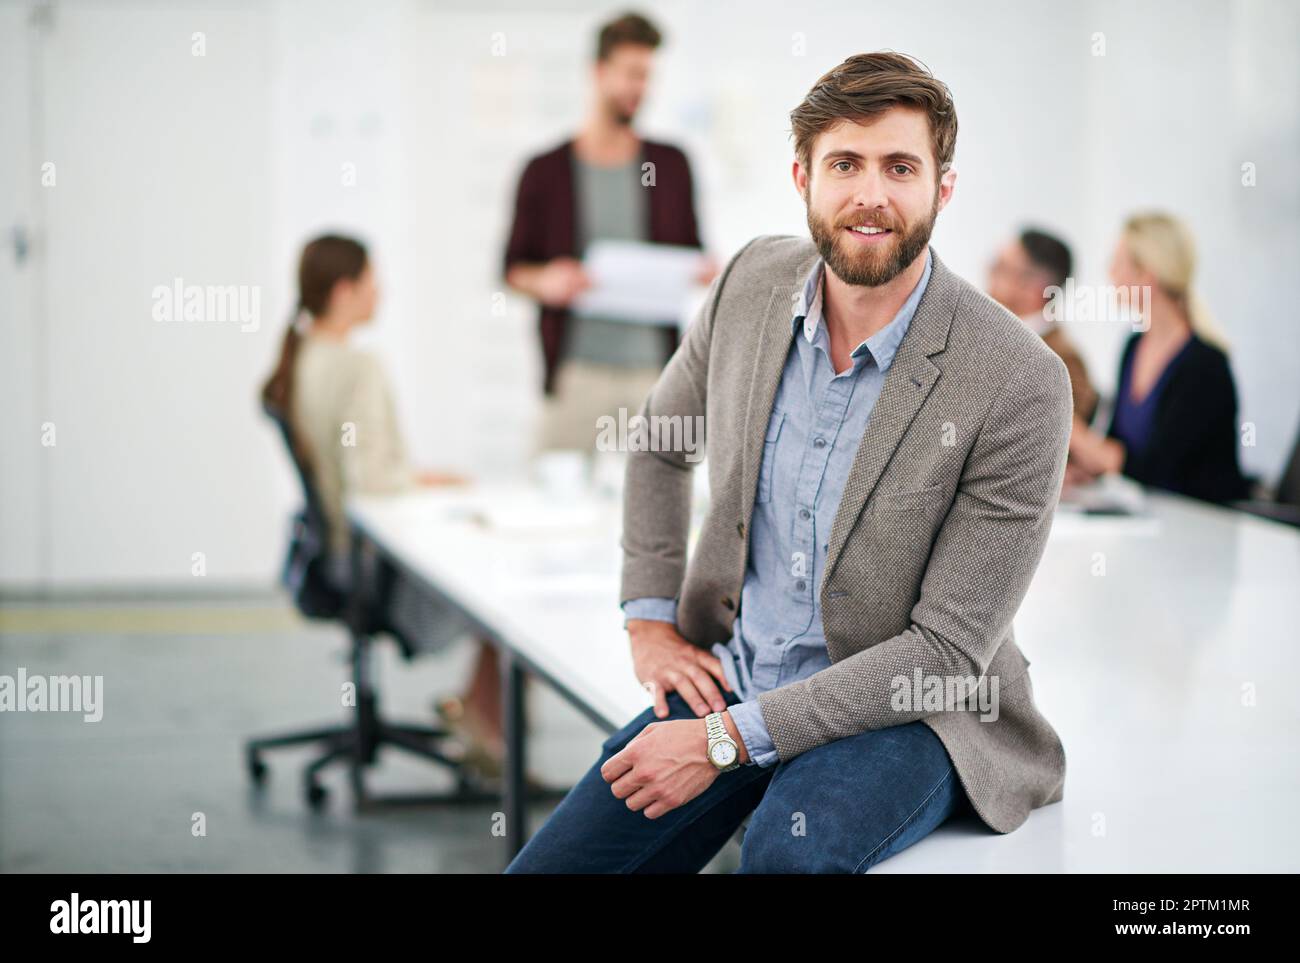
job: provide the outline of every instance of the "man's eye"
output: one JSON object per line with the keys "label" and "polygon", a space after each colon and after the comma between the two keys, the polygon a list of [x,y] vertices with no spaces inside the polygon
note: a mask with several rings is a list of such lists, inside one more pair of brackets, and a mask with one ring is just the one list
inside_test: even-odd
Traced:
{"label": "man's eye", "polygon": [[893,166],[892,170],[897,174],[901,176],[911,173],[911,169],[906,165],[902,164],[898,164]]}
{"label": "man's eye", "polygon": [[852,166],[850,162],[843,160],[834,164],[833,168],[842,172],[846,172],[851,169]]}

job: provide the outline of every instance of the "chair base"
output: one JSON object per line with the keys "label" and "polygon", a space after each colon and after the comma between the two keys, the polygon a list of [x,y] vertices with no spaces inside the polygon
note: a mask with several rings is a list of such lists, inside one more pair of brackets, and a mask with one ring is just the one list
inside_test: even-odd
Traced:
{"label": "chair base", "polygon": [[[256,786],[263,785],[268,775],[268,767],[262,756],[267,750],[320,743],[324,751],[307,765],[303,772],[303,798],[313,810],[322,810],[328,799],[328,789],[318,778],[323,769],[337,762],[348,764],[355,810],[363,811],[386,807],[419,805],[480,804],[499,801],[502,793],[492,787],[482,785],[466,770],[461,752],[450,732],[438,727],[388,722],[379,717],[376,697],[372,693],[361,695],[353,724],[322,727],[249,740],[245,747],[247,772]],[[380,748],[389,747],[434,762],[450,771],[457,781],[454,788],[443,793],[376,796],[369,794],[365,784],[365,768],[375,764]],[[541,789],[528,793],[529,800],[539,801],[562,798],[564,790]]]}

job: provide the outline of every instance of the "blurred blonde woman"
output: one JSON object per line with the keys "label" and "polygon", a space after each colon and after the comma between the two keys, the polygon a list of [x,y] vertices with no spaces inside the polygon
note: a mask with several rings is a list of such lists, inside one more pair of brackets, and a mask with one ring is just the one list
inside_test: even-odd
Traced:
{"label": "blurred blonde woman", "polygon": [[[409,461],[387,374],[379,358],[352,343],[353,332],[371,322],[379,295],[367,248],[351,237],[324,234],[304,246],[299,263],[299,299],[275,369],[263,389],[263,403],[287,415],[297,456],[306,466],[321,497],[329,529],[331,578],[345,591],[351,579],[349,563],[350,536],[344,513],[345,500],[351,493],[382,494],[461,481],[453,475],[415,469]],[[469,762],[489,777],[499,774],[501,749],[499,669],[492,646],[480,642],[478,659],[465,695],[440,701],[439,712],[458,728],[469,745]],[[391,622],[426,651],[440,650],[467,633],[467,625],[452,609],[433,603],[399,578],[388,603]],[[342,425],[355,426],[350,445],[342,443]]]}
{"label": "blurred blonde woman", "polygon": [[1144,331],[1132,334],[1123,348],[1114,409],[1104,437],[1076,418],[1070,444],[1070,480],[1078,481],[1109,473],[1123,473],[1142,484],[1216,503],[1245,497],[1247,487],[1238,464],[1237,396],[1224,340],[1194,288],[1196,257],[1194,241],[1185,224],[1167,213],[1149,212],[1132,215],[1125,224],[1110,266],[1110,280],[1116,286],[1150,288],[1150,307]]}

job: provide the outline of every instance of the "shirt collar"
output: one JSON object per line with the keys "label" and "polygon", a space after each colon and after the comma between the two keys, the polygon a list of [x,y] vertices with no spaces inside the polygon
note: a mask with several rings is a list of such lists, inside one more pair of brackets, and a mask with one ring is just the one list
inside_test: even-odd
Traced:
{"label": "shirt collar", "polygon": [[[924,271],[916,286],[889,324],[857,346],[851,353],[855,366],[861,363],[865,354],[869,353],[880,371],[887,371],[908,329],[926,289],[932,273],[932,257],[927,247]],[[801,324],[803,336],[810,344],[814,342],[823,326],[824,260],[818,257],[795,304],[794,315],[791,322],[792,333],[798,331]]]}

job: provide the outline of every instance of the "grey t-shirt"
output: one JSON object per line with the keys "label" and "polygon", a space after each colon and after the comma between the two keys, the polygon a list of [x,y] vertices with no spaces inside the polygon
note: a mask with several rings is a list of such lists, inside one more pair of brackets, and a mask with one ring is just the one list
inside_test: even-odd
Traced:
{"label": "grey t-shirt", "polygon": [[[636,161],[613,167],[590,165],[574,157],[574,178],[578,216],[576,225],[578,250],[583,251],[594,240],[647,240],[644,213],[645,198],[640,180],[640,166]],[[566,357],[599,363],[624,366],[663,365],[666,345],[663,325],[632,323],[609,317],[581,317],[574,314],[568,322]]]}

